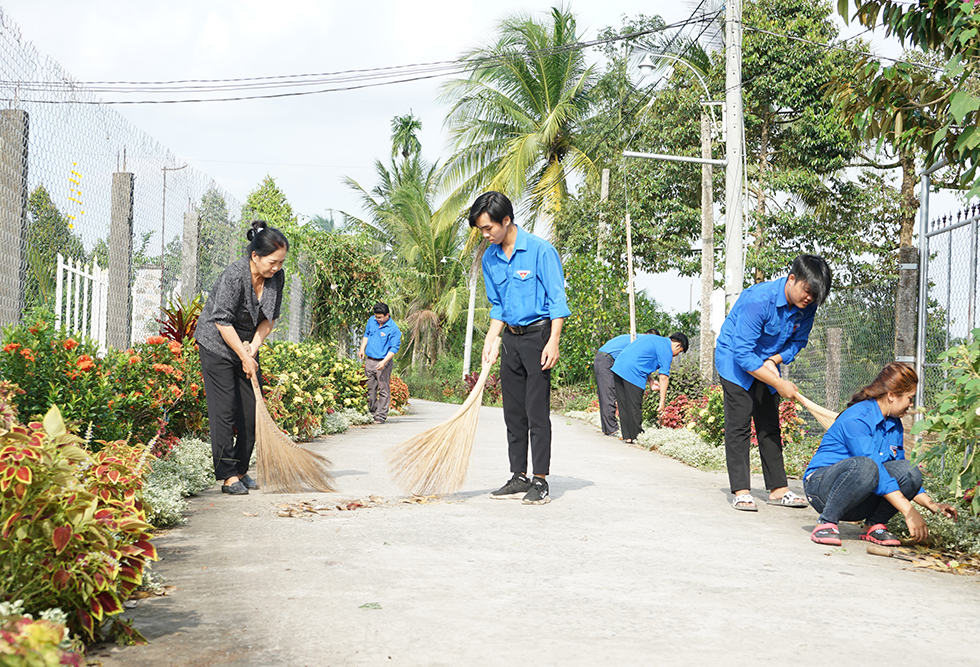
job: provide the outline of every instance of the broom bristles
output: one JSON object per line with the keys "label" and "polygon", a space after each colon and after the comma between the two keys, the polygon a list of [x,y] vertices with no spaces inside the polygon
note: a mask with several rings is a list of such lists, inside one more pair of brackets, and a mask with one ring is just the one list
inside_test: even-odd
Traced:
{"label": "broom bristles", "polygon": [[253,373],[252,382],[255,395],[256,431],[255,442],[257,453],[257,480],[264,491],[271,493],[299,493],[309,489],[324,492],[334,492],[333,478],[329,471],[330,461],[319,454],[295,444],[275,423],[269,413],[256,378]]}
{"label": "broom bristles", "polygon": [[[490,364],[483,364],[479,378],[459,410],[444,423],[429,429],[390,449],[388,453],[389,470],[397,484],[406,491],[418,495],[434,495],[455,493],[462,485],[466,477],[484,389],[490,370]],[[500,338],[494,340],[494,350],[500,345]]]}
{"label": "broom bristles", "polygon": [[838,413],[823,407],[814,402],[798,392],[797,399],[814,417],[825,430],[830,428],[838,416]]}

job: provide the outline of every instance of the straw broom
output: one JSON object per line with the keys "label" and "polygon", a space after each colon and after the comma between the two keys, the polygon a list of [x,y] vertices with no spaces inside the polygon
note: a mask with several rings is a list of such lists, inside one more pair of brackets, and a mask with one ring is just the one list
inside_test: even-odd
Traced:
{"label": "straw broom", "polygon": [[255,441],[257,452],[257,480],[262,489],[271,493],[299,493],[307,489],[325,492],[334,492],[333,478],[328,469],[330,461],[321,455],[297,445],[275,424],[268,411],[255,372],[251,379],[255,397],[256,430]]}
{"label": "straw broom", "polygon": [[[490,372],[490,364],[484,363],[478,380],[459,410],[447,421],[391,448],[388,453],[389,470],[397,484],[408,492],[423,496],[453,493],[459,490],[465,480],[467,472],[485,385]],[[493,343],[495,352],[501,343],[498,336]]]}
{"label": "straw broom", "polygon": [[817,404],[800,393],[797,393],[797,399],[813,416],[825,430],[830,428],[838,416],[838,413],[823,407]]}

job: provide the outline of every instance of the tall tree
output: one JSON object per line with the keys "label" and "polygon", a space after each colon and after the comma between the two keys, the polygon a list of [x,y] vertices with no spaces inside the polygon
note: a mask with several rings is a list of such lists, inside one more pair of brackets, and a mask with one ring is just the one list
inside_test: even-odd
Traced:
{"label": "tall tree", "polygon": [[[838,11],[845,20],[855,19],[870,30],[884,24],[886,34],[929,53],[936,53],[945,64],[942,78],[947,80],[942,86],[926,80],[915,81],[916,74],[903,63],[882,67],[866,59],[854,72],[871,94],[871,100],[878,113],[856,118],[860,127],[868,136],[876,138],[905,125],[910,114],[926,113],[934,118],[934,126],[916,136],[914,141],[925,154],[925,162],[931,166],[944,158],[960,170],[960,184],[969,190],[968,196],[980,195],[980,178],[976,175],[980,162],[980,134],[977,127],[980,93],[976,85],[976,78],[980,69],[980,6],[974,2],[932,0],[910,3],[893,0],[838,0]],[[914,104],[910,106],[902,96],[893,97],[889,82],[896,77],[910,79],[914,84]]]}
{"label": "tall tree", "polygon": [[230,261],[238,258],[232,255],[230,249],[239,246],[240,240],[235,238],[237,227],[230,217],[225,198],[217,188],[211,187],[203,194],[199,206],[201,223],[199,241],[198,266],[198,291],[208,291],[214,282]]}
{"label": "tall tree", "polygon": [[833,194],[821,178],[846,168],[859,148],[823,93],[823,88],[833,77],[853,68],[856,58],[849,53],[824,46],[836,39],[838,31],[830,19],[830,8],[818,0],[755,0],[744,5],[743,83],[749,188],[754,204],[750,230],[755,241],[748,254],[746,265],[753,268],[753,279],[758,283],[782,271],[787,264],[787,251],[798,240],[794,221],[798,215],[795,203],[810,208],[818,206]]}
{"label": "tall tree", "polygon": [[392,148],[391,157],[395,158],[399,151],[404,159],[408,159],[411,154],[419,155],[422,146],[417,136],[417,132],[422,129],[422,121],[411,112],[391,119],[391,134]]}
{"label": "tall tree", "polygon": [[412,364],[433,363],[445,347],[446,325],[454,321],[462,310],[466,297],[461,263],[442,260],[458,256],[466,238],[458,217],[445,208],[436,212],[434,204],[438,183],[438,165],[428,165],[417,152],[387,166],[376,160],[378,183],[370,192],[352,179],[347,179],[348,185],[358,193],[367,216],[363,218],[345,214],[348,223],[376,240],[384,263],[393,277],[389,284],[392,295],[385,297],[408,334],[404,340],[404,351],[409,352]]}
{"label": "tall tree", "polygon": [[568,177],[573,173],[592,174],[595,170],[593,158],[586,149],[581,127],[591,113],[589,93],[594,80],[592,67],[587,66],[581,49],[571,48],[578,40],[575,17],[568,11],[558,7],[551,9],[550,22],[540,22],[524,14],[502,20],[498,27],[496,43],[464,54],[461,60],[473,68],[469,77],[448,82],[443,89],[443,99],[453,105],[445,122],[455,142],[455,152],[444,167],[444,174],[453,191],[447,206],[458,211],[480,190],[498,190],[519,201],[526,198],[531,215],[555,213],[568,193]]}
{"label": "tall tree", "polygon": [[25,282],[25,308],[46,306],[53,311],[57,260],[55,256],[59,253],[67,259],[85,261],[87,258],[81,238],[72,230],[43,185],[39,185],[30,195],[28,201],[27,246],[27,262],[28,272]]}

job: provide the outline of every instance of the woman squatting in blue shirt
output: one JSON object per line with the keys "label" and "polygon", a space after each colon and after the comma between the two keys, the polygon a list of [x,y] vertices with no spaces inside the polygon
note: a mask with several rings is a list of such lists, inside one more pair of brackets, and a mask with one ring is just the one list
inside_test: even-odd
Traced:
{"label": "woman squatting in blue shirt", "polygon": [[950,505],[933,501],[922,489],[922,472],[905,460],[904,431],[901,418],[912,405],[918,380],[916,372],[905,363],[893,362],[885,367],[871,384],[858,391],[824,436],[818,449],[804,474],[804,489],[810,504],[821,514],[810,538],[816,543],[837,546],[842,544],[838,527],[839,521],[864,521],[865,527],[859,538],[883,546],[897,546],[901,542],[886,529],[886,524],[896,512],[902,512],[912,538],[920,542],[928,539],[928,530],[924,520],[910,501],[956,520],[958,511]]}

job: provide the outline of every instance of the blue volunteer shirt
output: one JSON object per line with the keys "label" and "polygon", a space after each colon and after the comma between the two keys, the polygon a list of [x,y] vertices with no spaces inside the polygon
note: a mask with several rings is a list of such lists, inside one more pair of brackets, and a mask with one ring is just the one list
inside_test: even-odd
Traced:
{"label": "blue volunteer shirt", "polygon": [[[788,303],[785,295],[786,277],[780,279],[754,285],[742,292],[723,323],[716,343],[715,362],[719,376],[748,390],[756,379],[747,372],[759,370],[767,358],[780,353],[784,364],[789,364],[807,344],[817,307],[816,302],[802,309]],[[770,386],[770,392],[775,393],[775,389]]]}
{"label": "blue volunteer shirt", "polygon": [[[599,348],[599,352],[607,353],[615,360],[627,345],[632,342],[630,334],[624,334],[613,338],[606,342],[603,346]],[[645,334],[640,334],[636,337],[638,338]]]}
{"label": "blue volunteer shirt", "polygon": [[636,340],[626,346],[619,355],[612,367],[612,372],[624,380],[645,390],[648,376],[654,372],[664,375],[669,376],[673,355],[670,338],[650,334],[638,336]]}
{"label": "blue volunteer shirt", "polygon": [[487,297],[491,304],[490,317],[513,326],[524,326],[542,319],[556,319],[568,317],[571,313],[567,305],[562,267],[558,253],[551,244],[517,227],[517,234],[513,253],[509,260],[500,245],[493,244],[488,247],[483,256],[482,261]]}
{"label": "blue volunteer shirt", "polygon": [[389,352],[396,354],[400,348],[401,332],[393,319],[389,319],[384,325],[379,325],[375,317],[370,317],[365,327],[364,337],[368,339],[365,349],[365,356],[377,359],[383,359]]}
{"label": "blue volunteer shirt", "polygon": [[900,489],[898,482],[891,476],[882,463],[888,461],[905,459],[903,425],[899,418],[884,416],[875,399],[869,399],[855,404],[841,413],[824,436],[819,447],[804,474],[805,479],[814,471],[852,457],[868,457],[878,465],[879,477],[875,494],[881,496]]}

